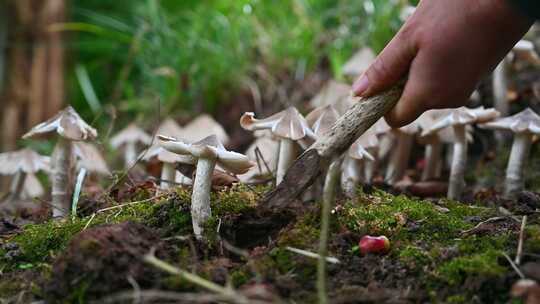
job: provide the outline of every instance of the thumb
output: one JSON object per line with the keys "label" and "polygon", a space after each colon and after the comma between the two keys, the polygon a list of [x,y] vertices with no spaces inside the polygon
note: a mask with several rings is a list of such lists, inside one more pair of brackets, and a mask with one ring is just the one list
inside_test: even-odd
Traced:
{"label": "thumb", "polygon": [[378,56],[373,63],[360,77],[353,85],[352,89],[355,96],[367,97],[382,91],[390,87],[402,78],[407,72],[416,54],[416,48],[412,42],[412,39],[405,39],[401,30],[390,42]]}

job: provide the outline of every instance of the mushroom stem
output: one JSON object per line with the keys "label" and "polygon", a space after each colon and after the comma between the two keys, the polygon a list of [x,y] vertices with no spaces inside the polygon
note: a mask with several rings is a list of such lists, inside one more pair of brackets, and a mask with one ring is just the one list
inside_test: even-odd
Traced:
{"label": "mushroom stem", "polygon": [[12,200],[17,199],[21,195],[26,178],[26,173],[22,172],[23,171],[18,171],[15,175],[11,183],[10,188],[10,199]]}
{"label": "mushroom stem", "polygon": [[295,144],[293,140],[285,138],[282,138],[280,142],[278,165],[276,176],[276,184],[279,185],[283,179],[287,171],[290,167],[294,161],[295,155]]}
{"label": "mushroom stem", "polygon": [[137,156],[136,145],[134,142],[127,142],[125,146],[124,156],[125,166],[127,168],[134,165],[137,160]]}
{"label": "mushroom stem", "polygon": [[195,235],[197,239],[201,239],[205,222],[211,217],[210,196],[212,175],[216,164],[216,159],[211,159],[199,158],[197,165],[195,179],[193,185],[193,189],[191,210],[193,229]]}
{"label": "mushroom stem", "polygon": [[56,144],[53,157],[54,161],[52,184],[52,196],[53,218],[58,217],[64,217],[68,214],[70,209],[69,193],[69,177],[72,163],[72,143],[68,140],[60,136]]}
{"label": "mushroom stem", "polygon": [[514,139],[508,164],[506,171],[505,188],[505,196],[510,198],[515,196],[518,193],[523,190],[524,185],[523,170],[529,154],[532,140],[532,137],[530,133],[522,132],[524,133],[516,133]]}
{"label": "mushroom stem", "polygon": [[398,132],[396,140],[397,140],[396,150],[392,152],[390,162],[386,173],[385,180],[388,184],[392,185],[399,181],[403,176],[407,167],[408,162],[410,155],[411,149],[413,142],[413,136],[402,132]]}
{"label": "mushroom stem", "polygon": [[507,116],[509,112],[509,104],[507,100],[508,83],[507,78],[507,60],[505,57],[498,65],[494,71],[493,74],[492,84],[493,88],[494,104],[495,109],[500,112],[502,116]]}
{"label": "mushroom stem", "polygon": [[341,183],[344,194],[349,198],[355,198],[357,195],[357,188],[358,184],[362,182],[362,174],[363,168],[366,163],[365,161],[355,159],[348,157],[344,160],[345,164],[345,167],[342,173],[341,179]]}
{"label": "mushroom stem", "polygon": [[453,148],[453,156],[450,175],[449,182],[449,187],[447,195],[448,199],[456,200],[460,199],[462,193],[465,186],[464,178],[467,160],[467,147],[466,132],[465,125],[455,125],[454,128],[455,138],[455,142]]}
{"label": "mushroom stem", "polygon": [[[371,184],[374,176],[376,172],[377,168],[379,162],[377,156],[376,158],[375,156],[373,161],[365,161],[364,164],[364,175],[365,183],[370,184]],[[378,155],[378,150],[377,146],[372,148],[368,148],[368,151],[371,155],[376,156]]]}
{"label": "mushroom stem", "polygon": [[178,171],[176,171],[175,175],[175,179],[174,179],[177,184],[183,185],[187,185],[191,184],[191,180],[186,176],[182,173]]}
{"label": "mushroom stem", "polygon": [[319,303],[327,303],[328,301],[326,291],[326,259],[328,248],[328,241],[330,221],[330,213],[335,199],[336,189],[339,184],[341,162],[341,158],[332,162],[326,175],[323,194],[323,201],[321,213],[321,229],[319,243],[319,256],[317,268],[317,287]]}
{"label": "mushroom stem", "polygon": [[162,168],[161,175],[160,188],[165,189],[170,189],[173,184],[170,182],[174,182],[176,177],[176,172],[175,167],[173,163],[170,163],[164,162]]}
{"label": "mushroom stem", "polygon": [[430,180],[436,178],[440,176],[442,144],[439,140],[433,140],[432,142],[426,145],[425,150],[425,167],[422,173],[422,181]]}

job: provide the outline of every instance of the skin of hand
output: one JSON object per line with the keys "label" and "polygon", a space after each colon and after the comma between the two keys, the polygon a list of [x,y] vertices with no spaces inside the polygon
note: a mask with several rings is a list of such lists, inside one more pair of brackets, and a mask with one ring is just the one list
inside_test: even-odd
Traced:
{"label": "skin of hand", "polygon": [[402,96],[396,105],[385,118],[391,127],[401,127],[413,121],[426,110],[433,109],[457,107],[465,105],[478,82],[496,66],[527,31],[534,22],[523,15],[510,5],[508,0],[422,0],[414,13],[405,23],[400,30],[379,55],[371,66],[353,85],[353,92],[356,96],[369,97],[390,87],[408,74],[408,78]]}

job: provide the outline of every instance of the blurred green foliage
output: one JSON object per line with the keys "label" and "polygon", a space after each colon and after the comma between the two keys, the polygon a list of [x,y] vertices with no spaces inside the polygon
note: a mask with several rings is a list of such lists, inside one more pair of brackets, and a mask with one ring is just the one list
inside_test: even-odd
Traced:
{"label": "blurred green foliage", "polygon": [[156,112],[156,100],[160,100],[162,113],[166,114],[195,109],[212,112],[221,103],[225,101],[261,66],[271,74],[286,73],[295,75],[312,72],[326,57],[335,76],[339,78],[340,68],[358,47],[369,46],[379,52],[400,26],[399,13],[404,1],[390,0],[234,0],[181,0],[120,0],[116,1],[87,0],[72,2],[71,21],[61,26],[70,33],[69,48],[73,67],[69,72],[69,100],[87,117],[93,117],[110,103],[130,120],[140,119],[150,111]]}

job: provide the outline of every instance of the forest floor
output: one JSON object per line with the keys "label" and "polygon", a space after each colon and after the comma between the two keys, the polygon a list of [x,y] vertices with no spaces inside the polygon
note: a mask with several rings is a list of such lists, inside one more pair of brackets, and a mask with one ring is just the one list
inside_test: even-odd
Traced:
{"label": "forest floor", "polygon": [[[152,182],[146,182],[113,193],[105,199],[81,201],[81,215],[74,218],[24,225],[18,220],[4,218],[0,224],[0,303],[25,303],[42,299],[49,303],[201,303],[213,302],[223,296],[149,264],[143,259],[151,251],[160,259],[177,268],[191,272],[222,286],[233,286],[236,295],[248,297],[251,303],[316,303],[316,259],[293,252],[290,247],[317,253],[320,215],[319,204],[296,202],[287,212],[261,215],[258,201],[268,188],[239,185],[214,190],[212,197],[212,217],[205,230],[206,242],[197,241],[191,237],[190,189],[179,188],[160,193]],[[441,199],[425,200],[404,195],[396,196],[375,188],[366,187],[356,200],[339,199],[333,209],[329,250],[329,255],[340,260],[337,264],[328,263],[328,292],[332,303],[505,303],[510,301],[510,288],[520,277],[505,256],[515,259],[523,215],[529,215],[523,234],[523,252],[519,269],[528,278],[540,280],[540,218],[536,211],[540,206],[540,195],[525,191],[514,201],[502,201],[493,191],[477,193],[475,203],[463,203]],[[385,255],[361,255],[357,247],[360,237],[367,235],[386,235],[391,241],[391,251]]]}

